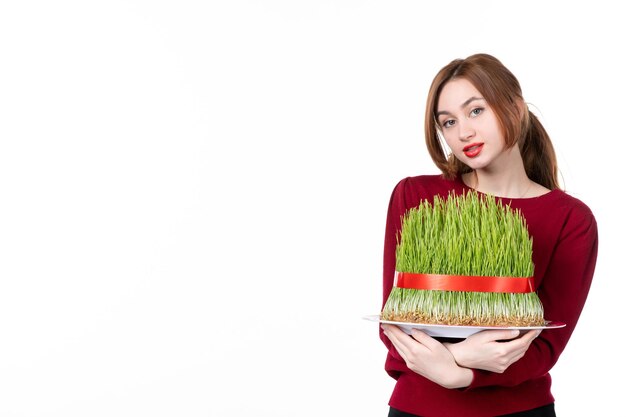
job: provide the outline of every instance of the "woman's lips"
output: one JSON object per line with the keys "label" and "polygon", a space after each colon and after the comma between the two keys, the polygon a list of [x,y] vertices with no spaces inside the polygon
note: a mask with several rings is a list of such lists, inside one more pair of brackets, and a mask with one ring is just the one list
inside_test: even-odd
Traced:
{"label": "woman's lips", "polygon": [[481,151],[484,144],[482,143],[473,143],[464,147],[463,150],[464,154],[468,157],[473,158],[479,155]]}

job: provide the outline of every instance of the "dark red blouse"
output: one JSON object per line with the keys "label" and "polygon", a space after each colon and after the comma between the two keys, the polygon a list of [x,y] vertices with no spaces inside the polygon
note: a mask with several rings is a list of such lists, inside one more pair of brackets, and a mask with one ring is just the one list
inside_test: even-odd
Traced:
{"label": "dark red blouse", "polygon": [[[551,378],[548,372],[554,366],[574,330],[588,294],[596,262],[598,242],[596,221],[591,211],[584,203],[560,190],[554,190],[542,196],[523,199],[500,199],[503,203],[519,209],[526,219],[530,235],[533,239],[533,259],[535,266],[535,281],[547,320],[567,323],[565,328],[544,330],[532,343],[525,356],[501,374],[475,369],[472,385],[464,389],[446,389],[409,370],[388,339],[381,333],[382,340],[389,349],[384,369],[397,381],[389,405],[406,412],[426,417],[479,417],[494,416],[527,410],[551,403],[554,399],[550,390]],[[432,200],[435,195],[446,196],[452,190],[459,194],[470,189],[460,179],[446,180],[441,175],[408,177],[399,182],[392,193],[387,218],[383,271],[383,307],[392,288],[395,268],[396,234],[400,231],[401,217],[410,207],[417,207],[422,199]]]}

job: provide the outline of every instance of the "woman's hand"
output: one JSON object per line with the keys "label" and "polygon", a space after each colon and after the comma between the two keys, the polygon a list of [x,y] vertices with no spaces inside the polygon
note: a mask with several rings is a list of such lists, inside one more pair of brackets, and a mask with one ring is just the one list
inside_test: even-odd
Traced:
{"label": "woman's hand", "polygon": [[421,331],[413,329],[411,337],[396,326],[383,324],[382,326],[384,333],[393,344],[400,355],[404,360],[409,369],[446,388],[461,388],[470,385],[473,378],[473,372],[458,365],[450,351],[442,344]]}
{"label": "woman's hand", "polygon": [[[444,344],[447,349],[451,352],[458,365],[468,368],[480,369],[498,373],[502,373],[511,365],[523,357],[533,340],[540,334],[541,330],[536,330],[530,331],[518,338],[520,332],[517,330],[487,330],[473,334],[466,339],[458,343],[453,344],[449,343]],[[502,341],[511,339],[510,341]]]}

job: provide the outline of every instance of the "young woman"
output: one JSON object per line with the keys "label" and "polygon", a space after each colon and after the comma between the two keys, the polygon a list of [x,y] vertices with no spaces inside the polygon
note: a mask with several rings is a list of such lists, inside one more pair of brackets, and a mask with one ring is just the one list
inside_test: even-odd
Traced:
{"label": "young woman", "polygon": [[[409,208],[418,206],[421,200],[432,200],[435,195],[445,197],[452,191],[461,194],[471,189],[494,196],[524,214],[533,243],[534,278],[547,320],[565,322],[565,328],[528,332],[522,335],[516,330],[496,330],[479,332],[458,343],[443,343],[417,330],[408,335],[393,325],[381,325],[381,338],[389,350],[384,369],[397,381],[389,403],[389,416],[458,417],[517,416],[555,416],[549,371],[555,364],[572,334],[586,299],[592,279],[597,253],[597,227],[593,214],[585,204],[559,189],[555,154],[549,136],[525,103],[518,80],[499,60],[485,53],[453,61],[439,71],[432,83],[428,97],[425,121],[426,142],[431,156],[443,175],[408,177],[399,182],[392,193],[387,220],[384,256],[383,307],[393,286],[396,238],[400,231],[401,217]],[[444,150],[443,141],[451,152]]]}

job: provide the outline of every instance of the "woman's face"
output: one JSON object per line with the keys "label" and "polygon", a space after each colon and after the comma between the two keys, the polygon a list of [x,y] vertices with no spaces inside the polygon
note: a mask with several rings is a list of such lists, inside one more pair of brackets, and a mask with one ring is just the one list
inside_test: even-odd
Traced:
{"label": "woman's face", "polygon": [[495,114],[478,90],[466,79],[459,78],[447,82],[441,91],[436,112],[437,120],[441,128],[445,141],[457,159],[474,169],[488,168],[506,159],[504,135]]}

